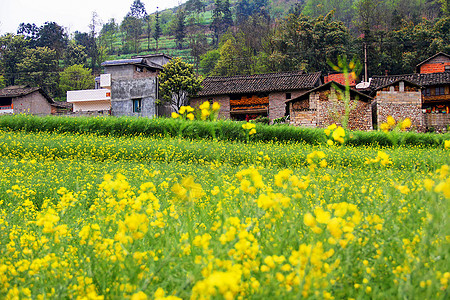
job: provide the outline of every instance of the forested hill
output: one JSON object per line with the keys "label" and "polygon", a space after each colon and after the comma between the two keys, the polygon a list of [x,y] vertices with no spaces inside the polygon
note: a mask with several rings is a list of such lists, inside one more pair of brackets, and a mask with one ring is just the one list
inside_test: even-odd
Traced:
{"label": "forested hill", "polygon": [[200,74],[226,76],[230,75],[302,70],[307,72],[320,71],[326,73],[331,71],[328,61],[336,62],[339,55],[354,57],[362,61],[364,44],[367,48],[369,75],[412,73],[416,64],[440,51],[450,53],[450,27],[449,0],[257,0],[189,0],[177,7],[147,15],[144,3],[139,0],[130,0],[130,10],[122,20],[100,20],[93,14],[89,32],[68,33],[62,25],[50,21],[42,25],[30,24],[24,19],[16,34],[0,36],[0,85],[27,84],[44,87],[52,96],[65,96],[65,90],[85,88],[87,84],[70,86],[70,81],[62,83],[69,67],[82,74],[97,74],[101,72],[101,62],[111,59],[127,58],[134,55],[161,52],[174,56],[181,56],[185,60],[193,63]]}

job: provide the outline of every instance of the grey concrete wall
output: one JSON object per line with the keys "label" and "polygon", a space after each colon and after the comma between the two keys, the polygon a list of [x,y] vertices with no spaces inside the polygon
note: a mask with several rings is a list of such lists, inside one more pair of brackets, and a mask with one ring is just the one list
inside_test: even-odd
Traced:
{"label": "grey concrete wall", "polygon": [[[151,78],[145,78],[126,80],[113,80],[111,88],[111,105],[112,115],[117,116],[131,116],[154,117],[156,112],[155,104],[156,86],[155,77]],[[133,99],[141,99],[141,113],[133,113]]]}

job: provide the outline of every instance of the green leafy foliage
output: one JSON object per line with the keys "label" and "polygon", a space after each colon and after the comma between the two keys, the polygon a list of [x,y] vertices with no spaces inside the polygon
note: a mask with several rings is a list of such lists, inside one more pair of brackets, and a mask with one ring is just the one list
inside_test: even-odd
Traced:
{"label": "green leafy foliage", "polygon": [[46,47],[38,47],[34,49],[26,49],[25,56],[17,66],[18,73],[19,75],[17,80],[17,84],[28,85],[42,88],[51,95],[57,95],[58,81],[59,76],[58,71],[58,63],[56,51]]}
{"label": "green leafy foliage", "polygon": [[83,67],[83,65],[73,65],[66,68],[60,75],[59,88],[64,95],[67,91],[76,90],[92,89],[94,86],[94,78],[91,74],[91,70],[87,68]]}
{"label": "green leafy foliage", "polygon": [[187,96],[195,96],[201,89],[201,83],[204,78],[197,76],[194,72],[193,65],[185,62],[180,58],[174,58],[164,66],[159,78],[160,88],[160,92],[163,100],[168,102],[177,112],[180,107],[187,104]]}

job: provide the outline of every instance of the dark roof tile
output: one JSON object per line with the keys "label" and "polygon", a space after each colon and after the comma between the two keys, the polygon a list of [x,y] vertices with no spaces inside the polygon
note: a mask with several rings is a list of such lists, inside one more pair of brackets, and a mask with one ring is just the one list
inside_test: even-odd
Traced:
{"label": "dark roof tile", "polygon": [[203,82],[203,89],[198,94],[198,96],[205,96],[229,94],[239,94],[261,92],[269,92],[307,89],[311,89],[320,84],[320,72],[305,74],[301,72],[290,72],[288,73],[275,73],[226,77],[207,77]]}
{"label": "dark roof tile", "polygon": [[445,72],[441,73],[437,73],[421,74],[416,73],[412,74],[397,75],[381,76],[373,76],[370,85],[371,90],[375,90],[380,87],[385,86],[391,84],[396,81],[401,80],[405,80],[418,85],[425,87],[435,85],[450,84],[450,72]]}
{"label": "dark roof tile", "polygon": [[23,86],[10,86],[0,90],[0,98],[13,98],[18,97],[25,96],[34,92],[38,91],[46,98],[49,103],[54,103],[53,99],[43,90],[42,89],[37,87]]}

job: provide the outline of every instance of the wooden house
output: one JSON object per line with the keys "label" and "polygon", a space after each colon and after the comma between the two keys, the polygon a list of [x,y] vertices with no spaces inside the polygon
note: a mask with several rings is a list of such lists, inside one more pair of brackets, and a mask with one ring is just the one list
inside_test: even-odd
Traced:
{"label": "wooden house", "polygon": [[321,84],[321,72],[306,74],[299,72],[288,72],[286,73],[276,73],[252,75],[225,77],[209,77],[204,80],[203,84],[203,88],[196,97],[190,99],[190,105],[194,107],[199,105],[205,101],[216,102],[221,103],[221,109],[219,115],[220,118],[232,119],[237,120],[253,119],[259,116],[269,117],[271,120],[285,116],[287,112],[285,102],[303,94],[309,90]]}

